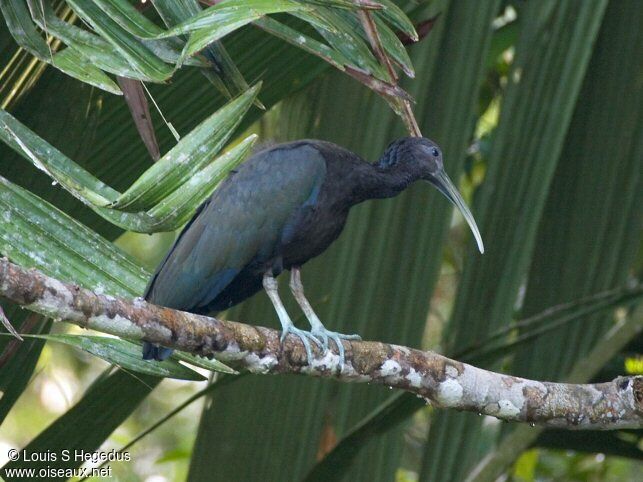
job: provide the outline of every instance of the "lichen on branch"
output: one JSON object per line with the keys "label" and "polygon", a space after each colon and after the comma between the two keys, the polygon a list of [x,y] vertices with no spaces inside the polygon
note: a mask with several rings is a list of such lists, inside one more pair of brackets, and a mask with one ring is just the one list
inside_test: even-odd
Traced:
{"label": "lichen on branch", "polygon": [[367,382],[384,385],[414,393],[436,406],[485,414],[505,420],[569,429],[604,429],[643,428],[643,377],[619,377],[611,382],[592,384],[572,384],[543,382],[505,375],[485,370],[430,352],[374,341],[344,341],[346,361],[341,370],[339,355],[332,349],[323,354],[315,348],[314,359],[308,362],[304,348],[298,336],[289,336],[282,345],[277,330],[187,313],[153,305],[140,299],[128,300],[100,294],[49,277],[35,270],[27,270],[5,259],[0,259],[0,296],[36,312],[84,327],[134,340],[143,340],[204,356],[216,358],[234,367],[259,374],[298,374],[335,379],[344,382]]}

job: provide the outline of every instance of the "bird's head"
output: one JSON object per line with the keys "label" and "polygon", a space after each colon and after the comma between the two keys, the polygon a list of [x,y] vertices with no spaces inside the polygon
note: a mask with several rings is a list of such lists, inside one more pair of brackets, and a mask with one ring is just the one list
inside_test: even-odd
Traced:
{"label": "bird's head", "polygon": [[429,139],[421,137],[407,137],[395,141],[389,145],[379,162],[379,168],[391,172],[395,171],[404,175],[411,181],[422,180],[431,184],[459,209],[473,232],[480,252],[484,253],[484,247],[482,239],[474,218],[462,197],[444,170],[442,152],[438,145]]}

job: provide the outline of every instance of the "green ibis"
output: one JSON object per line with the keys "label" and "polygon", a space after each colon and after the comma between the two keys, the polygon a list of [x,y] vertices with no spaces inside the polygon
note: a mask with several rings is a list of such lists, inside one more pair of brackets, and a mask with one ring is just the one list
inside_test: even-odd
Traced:
{"label": "green ibis", "polygon": [[[369,163],[356,154],[332,143],[318,140],[303,140],[276,145],[254,154],[226,179],[200,208],[184,229],[156,271],[146,289],[145,298],[152,303],[193,313],[211,315],[231,307],[264,289],[273,304],[282,327],[281,342],[290,334],[300,337],[308,357],[312,359],[311,342],[326,350],[331,339],[338,348],[340,370],[344,362],[344,346],[341,339],[359,339],[358,335],[345,335],[327,330],[304,295],[300,269],[309,260],[323,253],[341,233],[351,207],[366,200],[394,197],[417,181],[429,182],[460,210],[472,230],[481,253],[484,246],[473,216],[444,170],[441,149],[427,138],[407,137],[392,142],[377,163]],[[290,289],[310,324],[310,331],[296,328],[279,298],[276,278],[284,269],[291,272]],[[170,349],[145,344],[143,358],[163,360],[171,353]]]}

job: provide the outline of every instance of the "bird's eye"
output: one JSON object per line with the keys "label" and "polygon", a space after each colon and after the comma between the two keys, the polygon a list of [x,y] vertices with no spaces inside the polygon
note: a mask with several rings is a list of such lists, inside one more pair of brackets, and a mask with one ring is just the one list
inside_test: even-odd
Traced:
{"label": "bird's eye", "polygon": [[439,156],[439,152],[437,148],[434,147],[432,150],[432,154],[434,157],[438,157]]}

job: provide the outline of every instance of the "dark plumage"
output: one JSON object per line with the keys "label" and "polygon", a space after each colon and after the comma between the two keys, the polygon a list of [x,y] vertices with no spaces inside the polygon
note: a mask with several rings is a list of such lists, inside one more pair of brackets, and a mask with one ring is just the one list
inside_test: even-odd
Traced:
{"label": "dark plumage", "polygon": [[[315,325],[316,317],[303,297],[303,289],[297,290],[299,275],[298,268],[310,259],[322,253],[341,233],[351,207],[365,200],[396,196],[416,180],[426,180],[432,183],[462,210],[479,240],[473,219],[443,170],[440,149],[431,141],[424,138],[403,138],[391,144],[377,164],[368,163],[355,154],[332,143],[315,140],[302,140],[274,146],[254,154],[224,181],[185,227],[150,281],[144,297],[152,303],[199,314],[212,314],[235,305],[256,293],[264,286],[276,307],[286,334],[291,331],[301,337],[310,355],[307,338],[317,343],[319,338],[326,346],[328,337],[335,340],[343,355],[339,340],[342,336]],[[291,326],[272,287],[272,278],[285,270],[293,270],[293,292],[313,325],[313,335]],[[146,345],[143,357],[161,359],[169,355],[170,351]]]}

